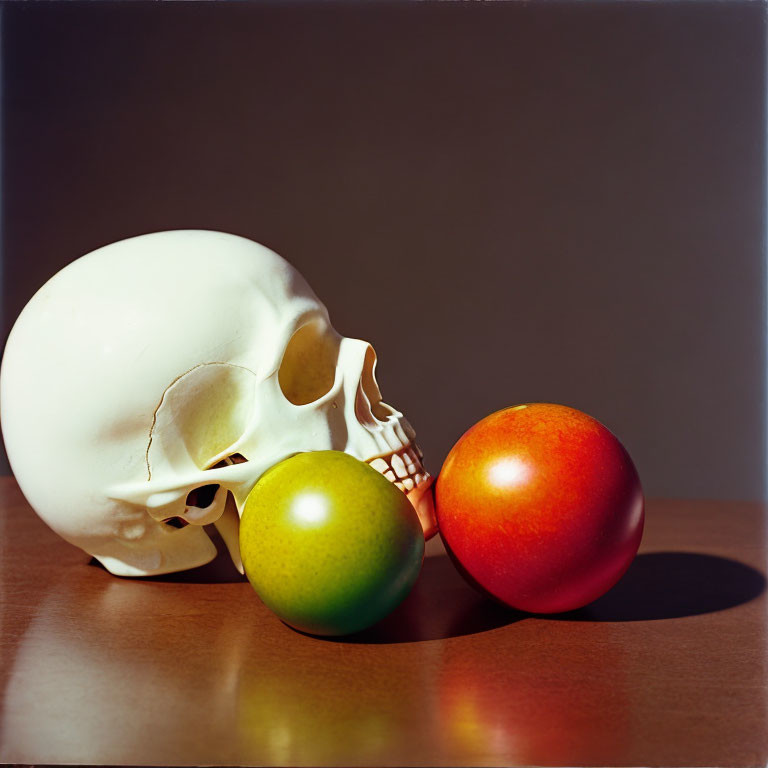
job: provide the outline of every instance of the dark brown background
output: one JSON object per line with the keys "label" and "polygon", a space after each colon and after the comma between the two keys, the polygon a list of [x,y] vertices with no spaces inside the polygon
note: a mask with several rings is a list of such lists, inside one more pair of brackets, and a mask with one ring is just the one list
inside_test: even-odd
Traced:
{"label": "dark brown background", "polygon": [[649,495],[762,498],[765,484],[764,181],[764,3],[301,3],[235,4],[10,3],[3,7],[3,340],[25,302],[48,277],[77,256],[109,242],[152,230],[193,227],[232,231],[260,241],[287,257],[309,279],[341,333],[368,338],[377,347],[384,398],[403,409],[417,429],[429,466],[435,472],[455,439],[475,420],[502,406],[530,400],[561,401],[591,412],[616,432],[632,452]]}

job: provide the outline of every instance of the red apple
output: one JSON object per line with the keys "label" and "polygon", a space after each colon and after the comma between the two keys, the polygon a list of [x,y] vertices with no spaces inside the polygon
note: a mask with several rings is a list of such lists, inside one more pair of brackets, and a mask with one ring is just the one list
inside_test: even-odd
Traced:
{"label": "red apple", "polygon": [[448,551],[472,583],[509,606],[534,613],[553,613],[576,609],[598,598],[614,585],[628,568],[639,547],[644,521],[643,496],[637,472],[626,450],[611,432],[588,414],[562,405],[538,403],[507,408],[484,418],[466,432],[448,454],[436,484],[435,499],[439,530]]}

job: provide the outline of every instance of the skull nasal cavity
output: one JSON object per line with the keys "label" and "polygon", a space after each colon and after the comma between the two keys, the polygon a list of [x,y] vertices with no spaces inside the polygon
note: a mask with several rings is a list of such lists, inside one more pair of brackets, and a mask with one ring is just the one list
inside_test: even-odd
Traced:
{"label": "skull nasal cavity", "polygon": [[295,405],[304,405],[315,401],[329,392],[334,384],[339,345],[338,337],[331,331],[320,328],[313,323],[302,327],[293,334],[284,353],[278,374],[279,383],[284,396]]}
{"label": "skull nasal cavity", "polygon": [[208,507],[212,503],[219,488],[218,484],[212,484],[199,487],[192,490],[187,496],[186,501],[186,505],[203,509]]}

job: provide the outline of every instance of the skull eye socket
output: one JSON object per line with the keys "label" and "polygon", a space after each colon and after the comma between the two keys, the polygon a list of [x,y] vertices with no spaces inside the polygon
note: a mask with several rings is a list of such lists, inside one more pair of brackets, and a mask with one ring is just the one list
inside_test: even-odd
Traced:
{"label": "skull eye socket", "polygon": [[304,405],[314,402],[328,393],[334,384],[339,348],[339,339],[335,334],[313,323],[302,327],[293,334],[286,348],[278,373],[278,380],[283,394],[293,405]]}
{"label": "skull eye socket", "polygon": [[368,347],[363,366],[361,381],[362,390],[370,405],[371,411],[374,417],[380,421],[386,421],[391,413],[383,402],[379,387],[375,378],[375,371],[377,359],[374,351],[372,347]]}

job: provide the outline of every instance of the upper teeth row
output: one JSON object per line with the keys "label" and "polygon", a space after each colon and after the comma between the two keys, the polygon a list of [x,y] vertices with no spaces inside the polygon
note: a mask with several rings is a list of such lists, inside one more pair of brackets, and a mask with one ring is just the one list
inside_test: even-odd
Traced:
{"label": "upper teeth row", "polygon": [[379,457],[369,461],[369,464],[397,486],[401,491],[408,492],[426,480],[428,475],[421,462],[422,455],[420,449],[414,443],[409,445],[387,456]]}

